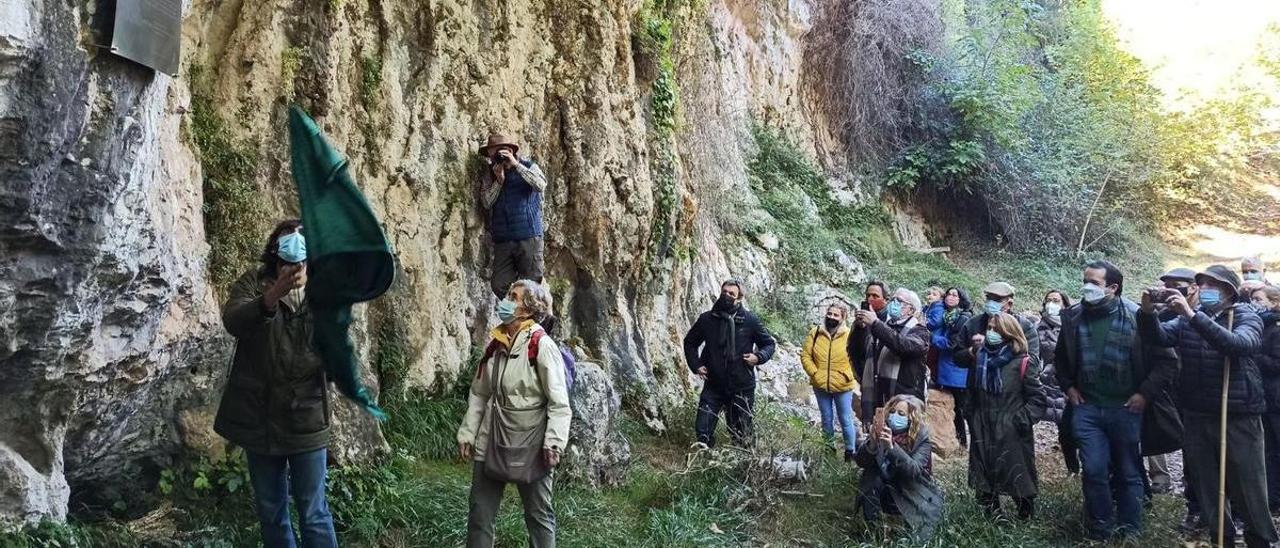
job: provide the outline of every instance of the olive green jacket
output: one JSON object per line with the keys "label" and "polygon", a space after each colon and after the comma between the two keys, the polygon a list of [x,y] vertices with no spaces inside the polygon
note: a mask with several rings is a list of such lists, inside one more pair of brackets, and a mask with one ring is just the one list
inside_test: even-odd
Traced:
{"label": "olive green jacket", "polygon": [[245,274],[232,286],[230,298],[221,310],[224,326],[237,341],[231,370],[214,424],[217,433],[251,453],[276,456],[300,453],[326,447],[329,439],[329,419],[326,382],[323,362],[311,346],[312,320],[306,301],[295,312],[282,302],[274,313],[267,313],[263,303],[263,295],[272,282],[260,269]]}

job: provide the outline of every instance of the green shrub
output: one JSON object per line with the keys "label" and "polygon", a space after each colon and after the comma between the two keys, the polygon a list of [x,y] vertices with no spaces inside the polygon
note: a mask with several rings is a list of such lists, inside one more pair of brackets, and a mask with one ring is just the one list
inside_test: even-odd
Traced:
{"label": "green shrub", "polygon": [[268,212],[256,181],[259,156],[252,141],[235,137],[232,127],[216,111],[213,98],[204,92],[200,86],[203,70],[197,65],[190,70],[193,83],[189,130],[201,163],[204,199],[203,212],[205,235],[210,247],[208,266],[211,281],[218,292],[225,292],[233,282],[257,261],[272,215]]}

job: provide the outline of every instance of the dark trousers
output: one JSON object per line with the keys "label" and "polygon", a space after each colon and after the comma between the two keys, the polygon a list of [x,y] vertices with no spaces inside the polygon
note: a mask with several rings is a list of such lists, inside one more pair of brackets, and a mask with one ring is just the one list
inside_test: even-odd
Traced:
{"label": "dark trousers", "polygon": [[1065,466],[1069,473],[1079,473],[1081,468],[1078,442],[1072,428],[1072,423],[1075,411],[1075,406],[1067,401],[1058,428],[1058,440],[1063,456]]}
{"label": "dark trousers", "polygon": [[954,425],[957,439],[962,447],[968,447],[967,422],[966,410],[968,394],[966,389],[962,388],[946,387],[946,391],[952,395],[954,403]]}
{"label": "dark trousers", "polygon": [[1140,443],[1142,415],[1130,412],[1125,407],[1104,407],[1086,403],[1075,407],[1072,423],[1072,430],[1080,445],[1082,486],[1090,536],[1096,539],[1105,539],[1118,531],[1129,534],[1141,532],[1142,502],[1144,498],[1144,475],[1141,469]]}
{"label": "dark trousers", "polygon": [[1263,425],[1265,437],[1265,450],[1268,496],[1269,508],[1272,513],[1280,512],[1280,412],[1268,413],[1263,416]]}
{"label": "dark trousers", "polygon": [[544,255],[543,238],[537,237],[519,241],[495,243],[493,249],[491,281],[492,290],[499,299],[505,297],[513,282],[523,279],[528,279],[541,283],[544,275]]}
{"label": "dark trousers", "polygon": [[754,387],[738,391],[724,390],[709,386],[704,386],[699,399],[695,425],[697,440],[709,446],[715,446],[715,433],[719,412],[724,411],[729,432],[735,445],[746,447],[752,444],[753,436]]}
{"label": "dark trousers", "polygon": [[872,523],[878,520],[883,512],[892,515],[899,515],[899,511],[888,492],[888,483],[878,467],[864,469],[860,481],[858,497],[858,503],[861,507],[865,523]]}
{"label": "dark trousers", "polygon": [[[495,526],[506,483],[491,479],[484,473],[484,462],[475,461],[473,467],[469,506],[467,548],[492,548],[495,543]],[[524,520],[527,528],[530,548],[554,548],[556,544],[556,519],[552,505],[553,483],[553,472],[530,484],[515,484],[524,508]]]}
{"label": "dark trousers", "polygon": [[[978,492],[975,497],[979,505],[987,512],[988,516],[994,518],[1000,512],[1000,500],[998,494]],[[1032,518],[1034,514],[1034,497],[1012,497],[1016,507],[1018,518],[1022,520],[1028,520]]]}
{"label": "dark trousers", "polygon": [[261,528],[263,543],[266,548],[292,548],[297,545],[290,517],[289,500],[291,493],[299,516],[298,525],[301,535],[301,545],[306,548],[336,547],[337,543],[332,516],[325,495],[327,460],[327,449],[323,448],[307,452],[284,456],[271,456],[246,453],[247,465]]}
{"label": "dark trousers", "polygon": [[[1244,521],[1246,546],[1268,546],[1277,540],[1277,533],[1271,520],[1267,502],[1266,474],[1263,424],[1262,415],[1228,415],[1227,427],[1226,493],[1230,511],[1225,516],[1226,529],[1224,539],[1234,538],[1232,513],[1238,515]],[[1184,424],[1184,451],[1185,467],[1194,473],[1191,477],[1200,504],[1202,520],[1209,530],[1211,538],[1216,538],[1217,526],[1220,428],[1218,415],[1187,411]]]}

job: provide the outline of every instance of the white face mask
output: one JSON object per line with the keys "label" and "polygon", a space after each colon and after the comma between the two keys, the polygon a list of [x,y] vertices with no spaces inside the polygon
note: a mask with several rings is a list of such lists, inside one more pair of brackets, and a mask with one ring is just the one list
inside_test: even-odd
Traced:
{"label": "white face mask", "polygon": [[292,310],[295,311],[299,310],[302,303],[305,298],[305,286],[293,289],[280,300]]}
{"label": "white face mask", "polygon": [[1105,289],[1101,286],[1090,283],[1085,283],[1082,288],[1082,297],[1085,302],[1089,304],[1094,305],[1101,303],[1106,297]]}
{"label": "white face mask", "polygon": [[1045,313],[1051,316],[1058,316],[1062,309],[1062,304],[1055,302],[1049,302],[1044,305],[1044,309]]}

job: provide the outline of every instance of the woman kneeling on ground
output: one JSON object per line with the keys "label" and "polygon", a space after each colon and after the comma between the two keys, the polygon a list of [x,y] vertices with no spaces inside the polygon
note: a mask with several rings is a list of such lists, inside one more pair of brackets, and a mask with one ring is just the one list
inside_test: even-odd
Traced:
{"label": "woman kneeling on ground", "polygon": [[921,400],[911,395],[897,395],[888,402],[884,421],[876,426],[874,435],[858,449],[855,461],[863,470],[859,491],[859,500],[865,521],[869,523],[877,521],[882,510],[892,514],[900,514],[911,528],[913,538],[922,543],[929,541],[942,515],[943,495],[932,475],[932,444],[929,438],[929,429],[924,420],[925,405]]}
{"label": "woman kneeling on ground", "polygon": [[547,290],[536,282],[521,279],[513,284],[506,297],[496,308],[502,324],[493,330],[491,342],[472,382],[466,415],[457,435],[461,457],[474,460],[470,500],[467,547],[472,548],[491,548],[494,544],[495,521],[506,483],[515,483],[522,500],[531,546],[535,548],[553,548],[555,544],[555,518],[552,506],[553,469],[557,465],[568,438],[571,416],[564,364],[557,345],[534,319],[546,316]]}
{"label": "woman kneeling on ground", "polygon": [[1034,499],[1038,492],[1038,485],[1033,432],[1032,426],[1044,416],[1046,403],[1037,362],[1029,357],[1027,340],[1017,319],[1010,314],[1002,313],[991,317],[985,335],[974,335],[970,342],[975,366],[969,377],[969,418],[972,435],[969,457],[968,480],[980,505],[994,518],[1000,510],[999,495],[1010,495],[1016,503],[1018,518],[1028,520],[1034,514]]}

